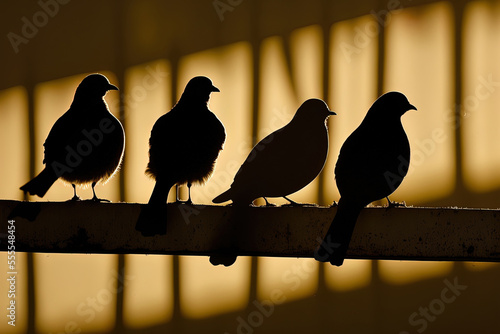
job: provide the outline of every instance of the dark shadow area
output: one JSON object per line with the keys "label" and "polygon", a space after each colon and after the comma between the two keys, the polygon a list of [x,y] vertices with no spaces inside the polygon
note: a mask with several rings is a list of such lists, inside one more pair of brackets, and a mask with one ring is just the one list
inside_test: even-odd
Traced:
{"label": "dark shadow area", "polygon": [[[475,332],[486,333],[497,333],[497,328],[490,327],[497,320],[500,303],[497,297],[500,293],[500,288],[496,283],[500,274],[500,268],[489,269],[477,272],[472,272],[464,268],[463,264],[457,263],[449,274],[436,278],[423,280],[416,283],[397,285],[388,284],[377,280],[372,281],[369,287],[346,292],[335,292],[320,286],[321,292],[311,297],[292,301],[286,301],[286,290],[274,304],[270,298],[258,301],[251,300],[246,309],[204,319],[188,319],[180,317],[167,324],[139,329],[123,328],[122,334],[189,333],[202,331],[204,333],[309,333],[315,331],[324,332],[327,327],[331,333],[416,333],[425,331],[427,333],[444,333],[454,328],[453,332],[458,334]],[[493,286],[492,290],[485,291],[480,285]],[[486,303],[491,307],[483,307]]]}

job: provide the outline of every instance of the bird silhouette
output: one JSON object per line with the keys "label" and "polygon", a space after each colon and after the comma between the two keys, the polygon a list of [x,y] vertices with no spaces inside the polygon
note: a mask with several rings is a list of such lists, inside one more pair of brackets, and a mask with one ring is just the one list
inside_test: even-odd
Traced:
{"label": "bird silhouette", "polygon": [[147,205],[143,207],[136,224],[136,229],[146,236],[166,233],[166,212],[163,208],[167,200],[170,189],[175,185],[187,184],[189,191],[189,198],[187,203],[191,203],[191,197],[190,188],[193,183],[203,184],[212,174],[215,166],[215,162],[223,146],[226,136],[224,127],[216,115],[209,110],[208,105],[211,92],[220,92],[207,77],[199,76],[191,79],[186,86],[181,98],[171,110],[159,118],[153,126],[149,142],[149,162],[145,173],[157,181]]}
{"label": "bird silhouette", "polygon": [[116,86],[112,85],[105,76],[97,73],[86,76],[76,89],[73,101],[68,111],[61,116],[54,124],[44,144],[44,158],[43,162],[46,166],[36,177],[24,185],[19,189],[42,198],[55,181],[60,178],[65,181],[72,184],[74,192],[73,200],[79,199],[76,193],[76,185],[84,185],[91,184],[93,192],[93,201],[107,201],[96,196],[94,187],[99,182],[105,182],[117,172],[121,163],[123,155],[125,134],[121,123],[111,114],[103,97],[110,90],[119,90]]}
{"label": "bird silhouette", "polygon": [[336,181],[341,197],[338,204],[337,212],[322,243],[314,255],[316,260],[330,263],[337,266],[342,266],[358,216],[362,209],[371,202],[387,197],[396,190],[407,173],[410,159],[410,145],[406,134],[401,122],[401,116],[409,110],[417,110],[409,102],[405,95],[399,92],[389,92],[378,98],[369,109],[365,117],[359,126],[347,139],[342,146],[335,169]]}
{"label": "bird silhouette", "polygon": [[[255,145],[235,176],[230,189],[213,199],[213,203],[220,203],[230,200],[241,209],[234,211],[237,216],[237,220],[245,226],[248,215],[245,208],[258,198],[263,197],[267,201],[266,197],[283,197],[292,203],[297,204],[286,197],[286,196],[303,188],[313,181],[323,168],[327,157],[328,149],[328,131],[326,125],[326,118],[337,113],[330,111],[324,100],[316,99],[309,99],[300,106],[292,120],[288,124],[272,133]],[[230,266],[235,262],[236,258],[230,249],[211,255],[210,262],[214,265]],[[238,236],[223,236],[222,239],[237,240]]]}
{"label": "bird silhouette", "polygon": [[213,199],[214,204],[232,200],[235,205],[249,205],[256,199],[262,197],[283,197],[295,205],[287,196],[301,189],[313,181],[323,168],[327,157],[328,149],[328,132],[325,121],[330,115],[336,115],[332,110],[331,112],[325,102],[319,99],[309,99],[300,106],[292,120],[283,127],[270,134],[255,145],[235,176],[230,189]]}

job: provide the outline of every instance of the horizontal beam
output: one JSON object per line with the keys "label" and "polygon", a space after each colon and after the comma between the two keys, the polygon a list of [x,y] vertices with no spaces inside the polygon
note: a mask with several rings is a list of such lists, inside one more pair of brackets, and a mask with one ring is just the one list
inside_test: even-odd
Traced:
{"label": "horizontal beam", "polygon": [[[336,212],[336,208],[314,207],[249,207],[242,210],[231,206],[207,206],[179,204],[172,203],[167,206],[168,217],[167,234],[162,236],[144,237],[135,230],[135,223],[143,204],[78,202],[24,202],[4,200],[0,202],[0,232],[1,250],[6,251],[8,219],[14,219],[16,251],[28,252],[138,254],[208,255],[228,251],[247,256],[296,257],[312,257]],[[363,210],[360,216],[346,258],[448,261],[500,261],[500,210],[444,208],[421,208],[417,207],[399,208],[370,207]]]}

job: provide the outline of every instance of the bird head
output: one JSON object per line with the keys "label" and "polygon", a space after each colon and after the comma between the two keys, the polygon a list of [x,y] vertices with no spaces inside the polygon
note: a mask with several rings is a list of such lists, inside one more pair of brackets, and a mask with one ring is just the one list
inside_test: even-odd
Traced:
{"label": "bird head", "polygon": [[191,102],[200,102],[207,103],[209,100],[211,92],[221,92],[218,88],[214,86],[212,82],[208,77],[202,76],[198,76],[191,79],[186,86],[184,91],[181,97],[181,99],[185,100],[189,100]]}
{"label": "bird head", "polygon": [[110,83],[108,79],[102,74],[95,73],[91,74],[84,78],[77,88],[75,95],[75,98],[79,98],[82,97],[86,99],[101,98],[110,90],[118,90],[118,88]]}
{"label": "bird head", "polygon": [[411,104],[409,102],[405,95],[399,92],[393,91],[384,94],[377,99],[373,104],[367,114],[372,114],[375,116],[389,117],[393,116],[400,117],[405,114],[409,110],[417,110],[417,108]]}
{"label": "bird head", "polygon": [[314,98],[313,99],[309,99],[304,102],[298,109],[294,118],[306,120],[311,121],[324,121],[328,117],[337,114],[330,110],[327,105],[323,100]]}

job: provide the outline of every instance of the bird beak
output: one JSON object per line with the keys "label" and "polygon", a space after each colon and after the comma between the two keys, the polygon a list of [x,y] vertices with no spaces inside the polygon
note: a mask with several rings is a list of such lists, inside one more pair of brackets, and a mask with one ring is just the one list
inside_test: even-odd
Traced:
{"label": "bird beak", "polygon": [[329,110],[328,113],[328,115],[333,116],[334,115],[338,115],[333,111]]}
{"label": "bird beak", "polygon": [[115,85],[109,84],[108,89],[109,90],[119,90]]}
{"label": "bird beak", "polygon": [[220,91],[217,87],[213,86],[212,85],[212,90],[210,91],[215,92],[220,92]]}
{"label": "bird beak", "polygon": [[418,109],[414,106],[410,104],[408,107],[408,110],[414,110],[418,111]]}

